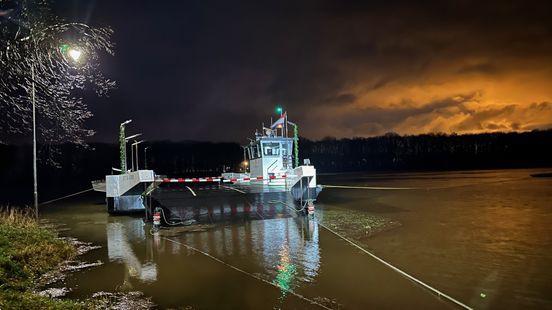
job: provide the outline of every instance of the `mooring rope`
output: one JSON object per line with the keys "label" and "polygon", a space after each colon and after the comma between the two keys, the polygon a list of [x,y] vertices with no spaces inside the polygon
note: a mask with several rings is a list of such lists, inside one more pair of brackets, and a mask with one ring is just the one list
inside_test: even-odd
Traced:
{"label": "mooring rope", "polygon": [[221,186],[224,188],[228,189],[233,190],[242,194],[247,194],[247,193],[241,190],[231,187],[225,186]]}
{"label": "mooring rope", "polygon": [[[452,297],[433,287],[418,279],[402,270],[398,268],[365,249],[360,246],[359,245],[331,229],[323,224],[317,219],[314,219],[319,225],[343,240],[362,251],[386,266],[397,272],[405,277],[427,289],[436,294],[440,297],[444,297],[451,302],[465,309],[473,310],[473,308],[463,303]],[[295,211],[299,211],[297,209],[282,201],[278,201]]]}
{"label": "mooring rope", "polygon": [[266,218],[261,214],[259,213],[257,208],[251,204],[248,200],[245,200],[246,202],[250,207],[251,208],[253,208],[259,217],[264,220]]}
{"label": "mooring rope", "polygon": [[418,284],[438,295],[439,297],[443,297],[447,299],[457,305],[465,309],[473,310],[474,309],[452,297],[433,287],[429,285],[409,274],[380,258],[374,254],[366,250],[352,241],[343,236],[324,225],[317,220],[316,222],[322,227],[360,250],[395,271]]}
{"label": "mooring rope", "polygon": [[198,195],[188,186],[185,186],[192,194],[194,197]]}
{"label": "mooring rope", "polygon": [[448,186],[441,186],[419,187],[387,187],[365,186],[359,186],[337,185],[326,185],[320,184],[324,188],[330,188],[353,189],[381,190],[437,190],[457,188],[475,186],[491,184],[500,183],[504,183],[508,182],[521,180],[530,179],[530,177],[521,177],[517,178],[511,178],[502,180],[483,182],[463,184]]}
{"label": "mooring rope", "polygon": [[271,200],[267,202],[270,203],[281,203],[285,205],[287,207],[295,211],[296,212],[301,212],[305,209],[308,204],[308,201],[305,201],[304,204],[301,204],[301,209],[295,209],[295,208],[288,205],[285,201],[277,200]]}
{"label": "mooring rope", "polygon": [[228,263],[216,257],[211,255],[208,253],[198,249],[185,243],[174,240],[163,236],[161,238],[173,243],[185,246],[187,248],[197,252],[206,256],[217,262],[222,264],[234,270],[253,278],[275,287],[293,295],[299,298],[304,301],[308,302],[311,304],[316,305],[324,309],[332,310],[332,309],[314,300],[308,298],[291,290],[282,287],[276,284],[244,270]]}
{"label": "mooring rope", "polygon": [[181,225],[186,226],[193,224],[195,220],[191,219],[187,219],[183,221],[182,222],[182,218],[180,222],[169,222],[165,216],[165,213],[163,208],[159,208],[163,217],[163,218],[168,225],[173,226]]}
{"label": "mooring rope", "polygon": [[91,188],[81,191],[68,195],[58,198],[44,202],[39,203],[39,205],[43,205],[47,204],[64,199],[78,195],[89,191],[93,190],[93,188]]}
{"label": "mooring rope", "polygon": [[408,187],[385,187],[355,186],[335,185],[320,185],[324,188],[332,188],[353,189],[359,189],[380,190],[411,190],[418,189],[420,188]]}

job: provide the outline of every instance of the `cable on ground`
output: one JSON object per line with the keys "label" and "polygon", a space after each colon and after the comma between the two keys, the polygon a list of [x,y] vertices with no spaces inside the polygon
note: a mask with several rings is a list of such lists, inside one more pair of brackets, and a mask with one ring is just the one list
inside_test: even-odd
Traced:
{"label": "cable on ground", "polygon": [[165,213],[163,208],[159,208],[163,217],[163,218],[167,224],[168,225],[173,226],[182,225],[187,226],[195,223],[196,221],[193,219],[188,219],[183,221],[177,222],[169,222],[165,216]]}
{"label": "cable on ground", "polygon": [[[473,310],[473,308],[444,293],[409,274],[405,272],[363,248],[357,244],[326,226],[319,221],[320,220],[314,219],[319,225],[343,240],[367,254],[381,263],[402,275],[412,281],[418,284],[434,293],[439,297],[443,297],[449,301],[464,309]],[[294,207],[290,206],[287,203],[283,202],[282,203],[291,209],[297,211]]]}
{"label": "cable on ground", "polygon": [[421,188],[407,187],[385,187],[355,186],[335,185],[320,185],[324,188],[331,188],[352,189],[359,189],[380,190],[410,190],[419,189]]}
{"label": "cable on ground", "polygon": [[93,188],[91,188],[81,191],[68,195],[62,197],[47,201],[39,203],[39,205],[43,205],[52,203],[53,202],[57,201],[71,197],[87,192],[93,190]]}
{"label": "cable on ground", "polygon": [[211,255],[208,253],[198,249],[185,243],[181,242],[165,237],[161,237],[161,238],[173,243],[177,244],[182,245],[191,250],[195,251],[208,257],[215,261],[224,265],[234,270],[253,278],[275,287],[295,296],[302,300],[314,305],[321,307],[321,308],[330,310],[333,309],[314,300],[308,298],[291,290],[289,290],[279,286],[276,284],[246,271],[230,264],[216,257]]}

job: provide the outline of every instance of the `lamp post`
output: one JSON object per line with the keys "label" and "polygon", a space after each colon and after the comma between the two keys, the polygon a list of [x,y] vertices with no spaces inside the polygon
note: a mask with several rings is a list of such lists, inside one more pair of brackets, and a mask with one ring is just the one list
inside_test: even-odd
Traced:
{"label": "lamp post", "polygon": [[[37,167],[37,150],[36,127],[36,98],[35,75],[35,69],[34,58],[31,58],[31,62],[30,66],[31,72],[31,91],[32,113],[32,121],[33,143],[33,195],[35,215],[38,220],[38,190]],[[78,62],[82,54],[80,49],[68,47],[70,46],[66,44],[67,48],[66,51],[70,59],[76,63]],[[34,36],[32,39],[36,47],[36,42],[34,41]],[[62,55],[65,52],[61,51]]]}
{"label": "lamp post", "polygon": [[[145,141],[145,140],[136,141],[135,139],[135,141],[131,146],[133,151],[135,146],[136,150],[135,152],[133,152],[133,155],[136,156],[136,171],[140,170],[139,169],[139,164],[138,159],[139,161],[138,146],[139,144]],[[133,170],[134,168],[134,156],[133,158]]]}
{"label": "lamp post", "polygon": [[246,153],[247,146],[241,146],[243,150],[243,160],[242,164],[244,168],[244,173],[247,173],[247,168],[248,164],[247,160]]}
{"label": "lamp post", "polygon": [[133,120],[129,119],[120,124],[119,140],[120,154],[120,168],[121,166],[120,174],[125,174],[127,169],[126,168],[126,145],[125,130],[125,126],[131,122]]}
{"label": "lamp post", "polygon": [[[6,38],[7,47],[3,53],[2,61],[3,69],[7,68],[6,72],[2,71],[2,77],[13,81],[1,84],[0,91],[3,95],[8,95],[7,101],[15,106],[22,106],[31,102],[32,120],[33,199],[35,215],[38,219],[37,125],[37,101],[39,102],[39,113],[52,111],[49,103],[53,103],[56,109],[58,103],[71,103],[69,110],[73,109],[74,97],[65,95],[57,96],[61,92],[70,92],[74,88],[73,81],[82,88],[84,80],[90,79],[102,92],[112,87],[113,83],[106,79],[92,74],[95,68],[90,66],[74,66],[80,62],[84,63],[83,58],[95,59],[95,49],[102,49],[113,55],[111,50],[113,46],[109,39],[112,32],[110,29],[95,29],[83,23],[75,22],[61,23],[62,19],[49,12],[51,8],[47,3],[29,3],[20,0],[16,5],[17,9],[12,8],[12,4],[3,5],[6,1],[0,1],[0,19],[7,23],[13,23],[15,27],[7,27]],[[70,44],[58,44],[62,38],[67,38],[70,31],[74,33],[70,37],[79,36],[78,41],[85,50]],[[80,138],[84,135],[74,130],[74,126],[58,126],[68,133],[69,138]],[[71,117],[57,114],[43,113],[45,119],[63,122]],[[93,70],[79,70],[78,78],[68,82],[74,74],[75,70],[84,68]],[[18,88],[24,88],[28,96],[20,95]],[[83,119],[90,117],[86,115],[80,119],[76,120],[77,126],[81,125]],[[12,115],[8,110],[8,117],[17,116],[21,110]],[[17,28],[17,31],[13,37],[11,32]],[[42,95],[43,101],[36,100]],[[63,59],[54,51],[59,51]],[[11,95],[13,90],[18,95]],[[23,125],[28,123],[23,119]],[[75,120],[71,119],[72,125]]]}
{"label": "lamp post", "polygon": [[37,172],[37,163],[36,128],[36,114],[35,91],[35,81],[34,62],[31,62],[31,90],[32,112],[32,120],[33,142],[33,181],[34,185],[33,190],[34,205],[35,213],[36,218],[38,219],[38,195]]}
{"label": "lamp post", "polygon": [[149,146],[148,146],[144,148],[144,160],[145,168],[147,171],[147,150],[151,147]]}
{"label": "lamp post", "polygon": [[[126,149],[127,151],[126,143],[130,140],[137,137],[143,135],[140,133],[136,134],[135,134],[128,137],[124,138],[124,157],[125,167],[127,166]],[[131,147],[131,157],[133,160],[133,150]],[[126,172],[127,171],[123,172],[126,173]]]}

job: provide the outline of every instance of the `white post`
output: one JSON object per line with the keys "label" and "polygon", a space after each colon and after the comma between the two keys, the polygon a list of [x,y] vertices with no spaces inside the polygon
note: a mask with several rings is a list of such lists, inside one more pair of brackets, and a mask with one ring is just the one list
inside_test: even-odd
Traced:
{"label": "white post", "polygon": [[148,146],[144,148],[144,160],[145,168],[147,171],[147,149],[151,146]]}
{"label": "white post", "polygon": [[125,161],[125,169],[124,174],[126,174],[128,169],[127,151],[127,142],[125,139],[125,157],[124,155]]}
{"label": "white post", "polygon": [[135,153],[136,159],[136,171],[140,170],[139,169],[139,153],[138,155],[139,149],[139,144],[136,144],[136,149]]}
{"label": "white post", "polygon": [[131,144],[131,163],[132,163],[131,167],[131,171],[134,171],[134,144]]}
{"label": "white post", "polygon": [[[139,156],[138,151],[139,153],[139,149],[138,145],[146,140],[136,141],[136,139],[132,145],[131,144],[132,154],[132,158],[133,166],[132,164],[133,169],[136,168],[135,172],[136,171],[139,170]],[[136,162],[136,166],[135,167],[134,162]],[[134,149],[134,148],[136,148],[135,152]]]}

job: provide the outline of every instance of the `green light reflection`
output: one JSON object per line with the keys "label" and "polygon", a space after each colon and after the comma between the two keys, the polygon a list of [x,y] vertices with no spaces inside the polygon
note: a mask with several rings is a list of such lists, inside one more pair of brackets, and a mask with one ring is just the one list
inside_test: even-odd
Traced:
{"label": "green light reflection", "polygon": [[289,250],[287,244],[284,244],[280,252],[280,261],[277,267],[278,271],[275,282],[280,288],[282,293],[281,298],[285,298],[287,292],[291,291],[294,286],[294,281],[297,274],[297,269],[295,265],[291,263],[291,260],[289,254]]}

